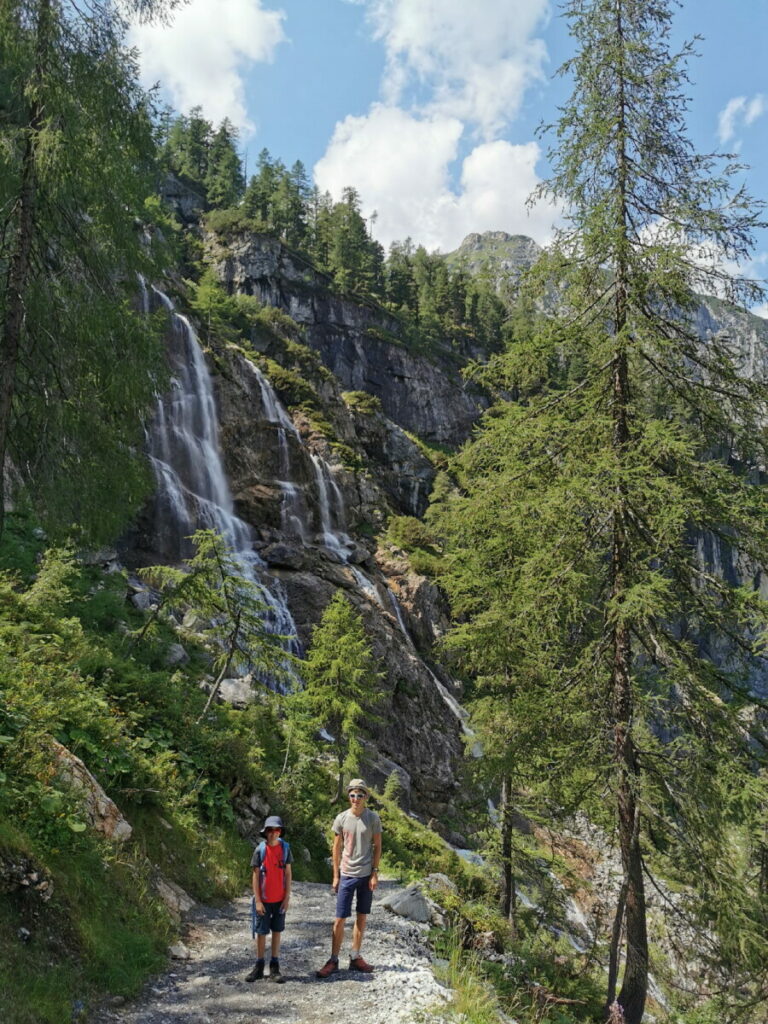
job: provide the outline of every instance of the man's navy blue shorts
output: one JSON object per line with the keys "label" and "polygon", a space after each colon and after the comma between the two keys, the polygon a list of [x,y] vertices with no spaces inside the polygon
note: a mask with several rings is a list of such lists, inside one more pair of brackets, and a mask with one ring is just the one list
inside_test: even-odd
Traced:
{"label": "man's navy blue shorts", "polygon": [[261,935],[265,936],[273,932],[282,932],[285,928],[285,912],[281,910],[282,902],[269,902],[264,904],[265,912],[262,916],[256,912],[253,924],[253,935]]}
{"label": "man's navy blue shorts", "polygon": [[353,896],[356,892],[356,913],[369,915],[372,906],[373,894],[369,886],[371,875],[362,877],[341,876],[337,894],[336,913],[336,918],[348,918],[351,914]]}

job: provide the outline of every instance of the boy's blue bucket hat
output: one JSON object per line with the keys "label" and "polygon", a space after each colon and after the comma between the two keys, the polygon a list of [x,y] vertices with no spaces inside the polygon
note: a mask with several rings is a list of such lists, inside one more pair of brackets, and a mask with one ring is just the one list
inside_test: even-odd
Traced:
{"label": "boy's blue bucket hat", "polygon": [[267,828],[279,828],[283,833],[284,827],[282,820],[279,816],[269,816],[265,821],[259,835],[265,836]]}

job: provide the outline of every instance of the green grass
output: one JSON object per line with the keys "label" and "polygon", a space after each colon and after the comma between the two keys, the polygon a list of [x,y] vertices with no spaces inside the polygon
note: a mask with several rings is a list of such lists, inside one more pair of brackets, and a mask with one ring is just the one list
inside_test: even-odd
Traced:
{"label": "green grass", "polygon": [[440,1008],[440,1015],[464,1024],[498,1024],[500,1019],[498,998],[493,986],[485,976],[478,955],[464,951],[454,933],[450,933],[440,950],[442,963],[436,964],[434,971],[436,977],[452,990],[452,999],[446,1008]]}
{"label": "green grass", "polygon": [[[88,834],[63,836],[62,848],[49,850],[23,833],[5,827],[0,830],[0,845],[8,857],[27,856],[41,873],[53,880],[53,894],[46,904],[34,889],[18,889],[0,899],[0,984],[3,994],[3,1020],[11,1024],[71,1024],[76,1006],[88,1007],[102,991],[129,997],[137,992],[148,974],[162,965],[172,930],[167,911],[151,892],[148,865],[132,851],[119,849]],[[25,943],[18,935],[26,927],[31,937]]]}

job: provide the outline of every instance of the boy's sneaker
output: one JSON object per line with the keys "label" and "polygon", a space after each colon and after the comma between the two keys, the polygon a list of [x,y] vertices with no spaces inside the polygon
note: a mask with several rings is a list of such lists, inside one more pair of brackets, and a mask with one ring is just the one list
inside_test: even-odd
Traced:
{"label": "boy's sneaker", "polygon": [[279,964],[271,963],[269,967],[269,972],[268,981],[276,983],[284,983],[285,981],[280,972]]}
{"label": "boy's sneaker", "polygon": [[264,976],[264,961],[256,962],[256,964],[245,978],[245,982],[253,982],[262,979]]}
{"label": "boy's sneaker", "polygon": [[372,973],[375,968],[366,962],[360,954],[356,958],[350,959],[349,968],[350,970],[365,973]]}
{"label": "boy's sneaker", "polygon": [[333,973],[339,971],[338,959],[330,958],[321,969],[316,971],[316,978],[327,978]]}

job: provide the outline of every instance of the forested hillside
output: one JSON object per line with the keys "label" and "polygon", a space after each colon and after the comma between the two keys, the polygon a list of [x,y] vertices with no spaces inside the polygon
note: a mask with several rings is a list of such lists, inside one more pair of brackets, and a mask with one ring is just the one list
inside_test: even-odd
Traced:
{"label": "forested hillside", "polygon": [[[317,189],[305,167],[262,151],[249,175],[233,122],[161,109],[140,86],[117,4],[15,0],[0,11],[0,463],[0,969],[5,1017],[14,1024],[63,1024],[130,996],[163,964],[192,903],[232,900],[249,886],[249,859],[268,813],[287,821],[297,879],[328,881],[328,831],[350,776],[365,775],[384,825],[384,871],[404,881],[441,873],[430,941],[456,995],[446,1012],[455,1021],[753,1023],[768,1021],[768,816],[766,711],[768,327],[748,311],[762,295],[759,283],[730,273],[747,259],[764,213],[720,156],[697,155],[685,136],[686,65],[693,51],[669,48],[670,3],[576,0],[564,9],[575,53],[562,71],[572,91],[550,132],[552,177],[542,188],[566,218],[550,247],[501,231],[472,234],[446,255],[405,238],[384,251],[354,187],[335,198]],[[127,6],[157,19],[176,6],[158,1]]]}

